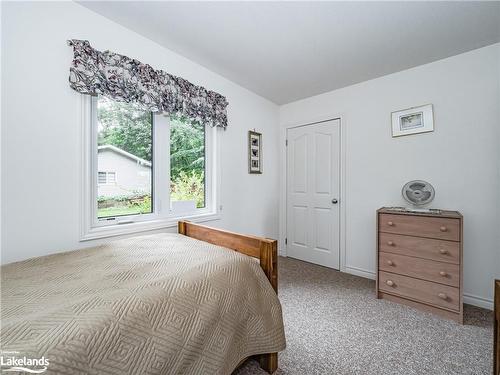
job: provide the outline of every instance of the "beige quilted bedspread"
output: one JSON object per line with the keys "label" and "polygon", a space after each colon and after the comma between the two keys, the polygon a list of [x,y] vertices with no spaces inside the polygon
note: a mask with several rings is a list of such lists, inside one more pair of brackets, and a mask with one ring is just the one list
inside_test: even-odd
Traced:
{"label": "beige quilted bedspread", "polygon": [[2,266],[1,271],[1,344],[2,350],[14,350],[24,355],[35,357],[45,356],[49,361],[47,373],[72,374],[230,374],[242,359],[250,355],[282,351],[285,345],[281,307],[277,297],[256,260],[233,251],[176,234],[157,234],[115,241],[98,247],[37,258]]}

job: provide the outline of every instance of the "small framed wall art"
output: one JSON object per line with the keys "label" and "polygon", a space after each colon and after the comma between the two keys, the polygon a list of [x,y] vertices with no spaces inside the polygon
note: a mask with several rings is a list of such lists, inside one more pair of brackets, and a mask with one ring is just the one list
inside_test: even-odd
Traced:
{"label": "small framed wall art", "polygon": [[420,133],[430,132],[434,131],[433,112],[432,104],[416,107],[394,112],[391,113],[392,121],[392,137],[396,137]]}
{"label": "small framed wall art", "polygon": [[249,164],[249,174],[262,174],[262,134],[255,131],[248,131],[248,142]]}

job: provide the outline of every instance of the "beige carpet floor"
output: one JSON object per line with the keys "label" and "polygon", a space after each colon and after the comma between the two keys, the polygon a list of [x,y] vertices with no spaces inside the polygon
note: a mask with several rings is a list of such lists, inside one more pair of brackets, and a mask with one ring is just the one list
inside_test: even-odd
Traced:
{"label": "beige carpet floor", "polygon": [[[465,305],[465,324],[461,325],[408,307],[374,298],[374,281],[346,274],[289,258],[279,258],[279,294],[283,309],[287,342],[287,349],[280,354],[278,375],[287,374],[347,374],[372,375],[399,374],[403,375],[446,374],[454,375],[469,374],[492,374],[493,312]],[[248,360],[232,375],[248,375],[265,374],[255,361]]]}

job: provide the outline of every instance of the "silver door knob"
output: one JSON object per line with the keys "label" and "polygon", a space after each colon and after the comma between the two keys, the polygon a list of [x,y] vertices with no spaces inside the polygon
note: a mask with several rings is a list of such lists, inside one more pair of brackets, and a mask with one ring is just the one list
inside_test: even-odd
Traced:
{"label": "silver door knob", "polygon": [[331,202],[333,203],[331,204],[337,204],[338,202],[339,201],[335,198],[333,198]]}

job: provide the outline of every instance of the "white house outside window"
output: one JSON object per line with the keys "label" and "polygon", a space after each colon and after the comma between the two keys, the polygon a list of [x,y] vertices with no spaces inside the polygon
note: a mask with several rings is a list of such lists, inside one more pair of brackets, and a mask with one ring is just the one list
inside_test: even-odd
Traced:
{"label": "white house outside window", "polygon": [[86,170],[85,174],[86,184],[84,202],[85,219],[82,228],[82,240],[147,230],[175,225],[177,220],[185,218],[192,220],[208,220],[218,216],[216,165],[216,128],[188,122],[161,114],[155,114],[139,109],[132,104],[118,102],[102,97],[93,97],[87,103],[90,121],[86,121],[90,128],[86,137],[88,141],[84,150]]}

